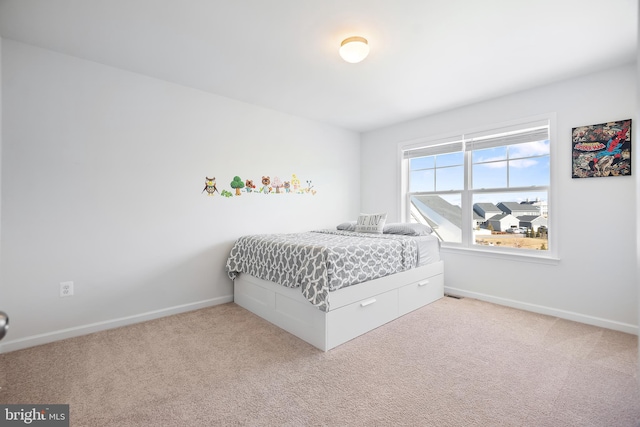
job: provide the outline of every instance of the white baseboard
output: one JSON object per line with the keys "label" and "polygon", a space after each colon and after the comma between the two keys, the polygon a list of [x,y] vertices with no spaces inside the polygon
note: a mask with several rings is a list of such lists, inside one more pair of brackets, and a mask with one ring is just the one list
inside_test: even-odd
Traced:
{"label": "white baseboard", "polygon": [[445,294],[472,298],[514,308],[569,320],[600,327],[619,331],[631,334],[638,335],[639,327],[635,325],[615,321],[563,310],[523,302],[464,290],[445,286]]}
{"label": "white baseboard", "polygon": [[226,303],[233,301],[233,295],[230,295],[197,302],[170,307],[130,316],[99,322],[84,325],[27,337],[0,343],[0,354],[48,343],[101,331],[115,328],[151,320],[172,315],[204,308]]}

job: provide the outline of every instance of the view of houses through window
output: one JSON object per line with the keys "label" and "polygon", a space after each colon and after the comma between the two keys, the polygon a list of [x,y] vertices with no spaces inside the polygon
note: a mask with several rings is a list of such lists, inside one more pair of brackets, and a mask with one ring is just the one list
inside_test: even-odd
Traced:
{"label": "view of houses through window", "polygon": [[542,251],[549,251],[549,218],[550,156],[549,123],[527,125],[501,132],[497,131],[473,135],[464,135],[431,145],[403,148],[403,175],[405,192],[404,209],[407,221],[429,224],[443,243],[466,247],[481,247],[490,250],[495,247]]}

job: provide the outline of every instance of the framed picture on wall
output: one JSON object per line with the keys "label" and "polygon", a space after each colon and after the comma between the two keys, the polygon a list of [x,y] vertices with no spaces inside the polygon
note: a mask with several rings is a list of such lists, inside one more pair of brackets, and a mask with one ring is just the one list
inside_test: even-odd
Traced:
{"label": "framed picture on wall", "polygon": [[572,178],[581,178],[631,175],[631,164],[632,160],[631,153],[631,119],[577,127],[572,129]]}

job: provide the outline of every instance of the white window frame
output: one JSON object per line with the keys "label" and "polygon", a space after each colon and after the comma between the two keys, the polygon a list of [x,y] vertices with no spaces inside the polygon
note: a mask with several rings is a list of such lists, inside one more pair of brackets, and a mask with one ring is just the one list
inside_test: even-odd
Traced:
{"label": "white window frame", "polygon": [[[473,194],[484,192],[521,192],[529,188],[487,189],[471,189],[471,151],[464,151],[464,189],[453,192],[461,194],[462,202],[462,243],[442,242],[442,252],[463,253],[471,253],[475,255],[551,264],[558,264],[558,235],[560,231],[557,218],[557,205],[555,195],[557,168],[556,117],[555,113],[548,113],[474,128],[457,130],[453,132],[398,143],[398,179],[400,192],[399,217],[404,221],[408,221],[410,217],[410,201],[408,192],[409,176],[409,160],[404,158],[405,151],[432,147],[460,140],[467,141],[472,137],[496,134],[511,130],[524,129],[528,126],[547,122],[549,126],[550,151],[549,155],[550,167],[550,178],[549,185],[537,187],[547,189],[548,195],[548,226],[550,231],[547,250],[541,251],[491,246],[474,245],[472,227],[472,206]],[[442,191],[436,192],[442,194],[447,193]]]}

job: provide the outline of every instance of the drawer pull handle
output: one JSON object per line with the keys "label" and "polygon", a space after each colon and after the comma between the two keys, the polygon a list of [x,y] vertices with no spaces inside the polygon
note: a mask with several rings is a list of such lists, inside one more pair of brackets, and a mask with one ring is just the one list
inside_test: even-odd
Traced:
{"label": "drawer pull handle", "polygon": [[424,280],[426,281],[419,282],[418,285],[419,287],[426,286],[429,282],[429,280]]}
{"label": "drawer pull handle", "polygon": [[372,299],[365,301],[361,303],[361,307],[365,307],[372,304],[376,302],[376,300],[377,299],[373,298]]}

